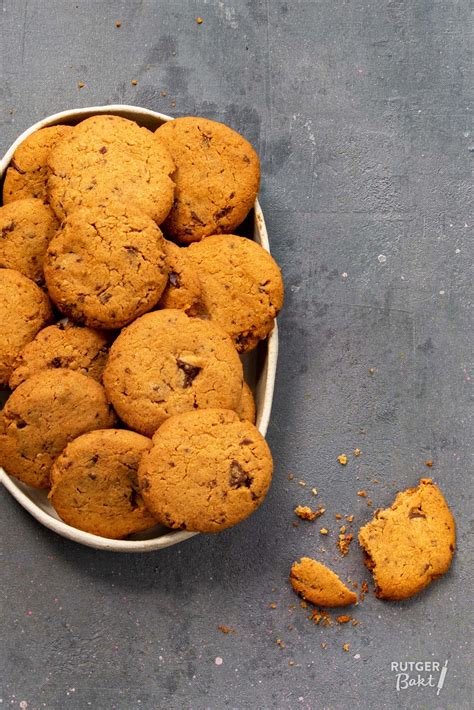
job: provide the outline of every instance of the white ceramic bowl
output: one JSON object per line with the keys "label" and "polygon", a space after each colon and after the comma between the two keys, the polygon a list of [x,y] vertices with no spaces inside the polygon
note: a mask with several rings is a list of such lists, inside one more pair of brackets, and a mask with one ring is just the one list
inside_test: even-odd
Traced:
{"label": "white ceramic bowl", "polygon": [[[179,543],[191,537],[197,533],[181,531],[172,531],[160,526],[132,536],[125,540],[113,540],[87,533],[72,527],[61,521],[47,499],[46,491],[35,489],[23,484],[0,468],[0,480],[12,496],[35,518],[46,527],[61,535],[74,541],[94,548],[122,552],[143,552],[155,550]],[[257,425],[261,433],[265,436],[270,418],[278,352],[278,336],[276,323],[275,328],[267,341],[260,344],[256,350],[245,356],[244,363],[247,379],[252,387],[255,396],[257,415]],[[34,124],[20,135],[7,151],[0,163],[0,179],[2,178],[15,150],[30,134],[43,127],[62,123],[75,124],[92,115],[105,113],[119,115],[134,121],[152,130],[172,118],[148,109],[126,105],[108,105],[64,111],[50,116]],[[247,235],[269,251],[269,243],[263,215],[257,199],[253,211],[253,226],[250,222]]]}

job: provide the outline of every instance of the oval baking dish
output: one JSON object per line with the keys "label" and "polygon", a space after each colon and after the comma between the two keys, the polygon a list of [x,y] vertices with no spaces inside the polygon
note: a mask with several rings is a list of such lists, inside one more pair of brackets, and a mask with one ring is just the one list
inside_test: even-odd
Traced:
{"label": "oval baking dish", "polygon": [[[182,531],[171,531],[161,525],[123,540],[113,540],[87,533],[72,527],[60,520],[48,500],[46,491],[32,488],[10,476],[0,467],[0,480],[12,496],[35,518],[43,525],[66,538],[90,547],[119,552],[143,552],[155,550],[176,544],[191,537],[197,533]],[[274,329],[267,341],[261,342],[256,349],[244,357],[244,365],[247,380],[252,388],[255,396],[257,419],[256,424],[262,435],[266,434],[271,411],[278,352],[278,333],[276,323]],[[143,108],[126,105],[108,105],[63,111],[50,116],[36,123],[22,133],[6,152],[0,163],[0,178],[2,179],[16,148],[32,133],[41,128],[57,124],[75,124],[93,115],[107,113],[124,117],[153,130],[163,123],[169,121],[171,117]],[[236,231],[255,240],[270,252],[268,237],[263,214],[257,199],[253,210],[242,226]]]}

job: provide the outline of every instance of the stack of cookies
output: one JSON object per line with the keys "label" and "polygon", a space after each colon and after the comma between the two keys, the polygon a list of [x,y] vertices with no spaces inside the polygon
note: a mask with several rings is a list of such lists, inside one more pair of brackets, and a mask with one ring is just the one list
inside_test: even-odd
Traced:
{"label": "stack of cookies", "polygon": [[95,115],[74,126],[46,127],[31,135],[17,149],[5,176],[0,222],[0,384],[12,391],[0,415],[0,466],[28,486],[48,489],[52,505],[65,522],[82,530],[110,538],[123,538],[161,523],[170,528],[206,532],[220,531],[248,517],[262,503],[272,479],[271,450],[255,426],[255,407],[252,392],[244,380],[241,355],[252,350],[269,335],[284,298],[281,272],[269,253],[252,240],[233,234],[253,207],[260,181],[259,157],[243,137],[225,125],[197,117],[173,119],[153,132],[119,116]]}

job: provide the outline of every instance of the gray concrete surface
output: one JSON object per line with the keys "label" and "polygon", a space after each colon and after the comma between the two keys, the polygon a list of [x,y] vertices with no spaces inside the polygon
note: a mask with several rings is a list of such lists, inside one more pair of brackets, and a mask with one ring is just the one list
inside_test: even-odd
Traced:
{"label": "gray concrete surface", "polygon": [[[468,159],[474,142],[469,107],[469,4],[467,0],[172,1],[4,0],[2,4],[1,149],[35,120],[64,108],[114,102],[133,103],[176,115],[192,113],[226,121],[252,139],[263,159],[262,200],[273,248],[286,280],[286,303],[281,319],[281,351],[273,415],[268,437],[276,462],[274,485],[264,506],[251,520],[221,535],[195,538],[175,548],[142,556],[113,555],[81,548],[40,527],[4,491],[1,497],[2,545],[2,707],[117,710],[185,708],[468,708],[470,704],[468,522],[471,511],[472,421],[468,407],[469,363],[472,354],[471,269]],[[371,592],[353,614],[361,624],[322,628],[310,622],[286,582],[291,562],[303,553],[321,557],[345,578],[370,581],[356,543],[344,560],[336,552],[336,512],[355,514],[354,530],[372,514],[358,490],[366,488],[375,507],[389,504],[395,492],[429,473],[439,482],[457,518],[460,546],[450,573],[412,601],[396,604],[379,602]],[[446,661],[450,664],[442,692],[431,687],[397,690],[392,661]],[[318,522],[292,527],[294,505],[313,501],[309,490],[316,485],[330,536],[321,537]],[[335,457],[360,446],[363,455],[341,468]],[[233,626],[235,633],[222,634],[217,625]]]}

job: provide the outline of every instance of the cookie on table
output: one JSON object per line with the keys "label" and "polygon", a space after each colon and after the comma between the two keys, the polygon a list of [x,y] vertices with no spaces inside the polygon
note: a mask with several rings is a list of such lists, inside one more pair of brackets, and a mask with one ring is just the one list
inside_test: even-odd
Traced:
{"label": "cookie on table", "polygon": [[187,250],[188,256],[199,275],[201,286],[201,298],[202,310],[207,313],[211,320],[219,324],[231,336],[238,351],[245,352],[254,349],[259,341],[267,337],[273,327],[275,318],[283,305],[284,289],[280,269],[270,254],[257,243],[243,237],[232,235],[212,235],[198,243],[190,245]]}
{"label": "cookie on table", "polygon": [[53,211],[39,199],[29,198],[31,199],[20,199],[0,207],[0,267],[14,269],[41,285],[44,283],[43,268],[43,260],[48,244],[58,229],[59,223]]}
{"label": "cookie on table", "polygon": [[53,147],[72,131],[72,127],[64,125],[57,125],[43,128],[38,130],[25,139],[15,151],[6,173],[3,189],[3,204],[18,200],[28,198],[37,198],[44,202],[47,201],[47,179],[49,170],[47,164],[48,155]]}
{"label": "cookie on table", "polygon": [[263,502],[271,481],[273,464],[269,447],[254,425],[247,421],[241,421],[235,412],[221,409],[209,409],[189,412],[171,417],[154,434],[152,447],[144,456],[140,464],[138,474],[140,490],[148,508],[159,521],[171,528],[202,532],[217,532],[240,522],[254,512]]}
{"label": "cookie on table", "polygon": [[93,378],[100,382],[107,358],[109,344],[107,335],[102,332],[68,322],[49,326],[39,331],[33,340],[23,348],[14,363],[14,368],[9,381],[10,388],[14,389],[28,378],[41,371],[62,368],[70,369]]}
{"label": "cookie on table", "polygon": [[9,398],[0,414],[0,464],[7,473],[36,488],[48,488],[50,484],[50,470],[54,460],[71,440],[82,434],[95,429],[112,427],[116,421],[115,415],[106,397],[103,387],[94,379],[70,370],[60,369],[53,371],[43,371],[31,377],[17,387]]}
{"label": "cookie on table", "polygon": [[294,590],[306,600],[318,606],[331,607],[341,607],[357,603],[357,595],[347,587],[333,571],[321,563],[311,558],[302,557],[300,561],[293,563],[290,574],[290,582]]}
{"label": "cookie on table", "polygon": [[255,402],[252,391],[249,386],[245,381],[243,384],[241,398],[240,403],[236,411],[239,416],[241,420],[245,420],[249,421],[254,424],[256,420],[256,407]]}
{"label": "cookie on table", "polygon": [[0,269],[0,385],[8,383],[14,363],[22,348],[34,338],[38,331],[53,320],[51,306],[48,296],[32,281],[18,271],[10,269]]}
{"label": "cookie on table", "polygon": [[217,233],[230,233],[244,220],[254,203],[259,188],[260,166],[258,155],[248,141],[238,133],[222,123],[196,117],[182,117],[165,123],[154,132],[157,140],[168,148],[176,165],[175,181],[176,191],[173,206],[164,226],[166,232],[182,243],[189,243]]}
{"label": "cookie on table", "polygon": [[165,251],[168,270],[168,282],[158,304],[158,308],[164,308],[179,309],[184,311],[189,315],[195,315],[199,310],[199,304],[201,292],[199,277],[190,261],[187,257],[187,250],[179,247],[175,244],[165,239]]}
{"label": "cookie on table", "polygon": [[242,365],[230,339],[223,330],[208,321],[189,317],[181,310],[165,309],[146,314],[123,330],[111,347],[103,379],[108,396],[120,417],[129,427],[150,437],[169,416],[190,410],[217,407],[235,409],[239,405],[242,387]]}
{"label": "cookie on table", "polygon": [[167,270],[164,248],[164,241],[160,230],[150,217],[131,206],[109,201],[89,208],[78,208],[65,219],[56,235],[50,243],[44,261],[44,273],[49,294],[60,310],[74,320],[95,328],[113,329],[120,328],[152,308],[158,301],[167,283]]}
{"label": "cookie on table", "polygon": [[388,600],[400,600],[410,597],[423,589],[449,569],[455,548],[455,523],[451,512],[439,488],[429,479],[421,479],[418,487],[399,492],[390,508],[376,511],[373,519],[359,530],[359,542],[366,555],[366,565],[374,577],[375,593],[378,598]]}
{"label": "cookie on table", "polygon": [[106,429],[93,431],[82,435],[70,442],[56,460],[51,471],[51,490],[48,497],[53,507],[64,522],[83,531],[109,538],[118,539],[147,529],[157,524],[156,520],[146,508],[138,489],[137,470],[142,456],[151,446],[151,440],[137,433],[125,430]]}
{"label": "cookie on table", "polygon": [[48,190],[51,206],[61,220],[79,206],[90,206],[111,198],[126,204],[133,204],[159,224],[163,222],[171,208],[174,196],[174,184],[171,177],[174,171],[174,163],[167,148],[156,140],[152,132],[127,119],[110,115],[97,115],[80,122],[50,153],[48,159],[49,173]]}

